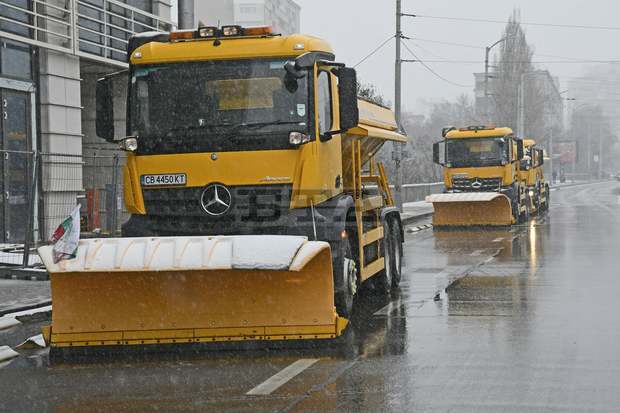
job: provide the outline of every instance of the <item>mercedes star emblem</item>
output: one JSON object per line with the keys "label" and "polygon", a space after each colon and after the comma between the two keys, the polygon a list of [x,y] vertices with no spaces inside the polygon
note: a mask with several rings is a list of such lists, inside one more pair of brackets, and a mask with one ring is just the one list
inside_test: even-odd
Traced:
{"label": "mercedes star emblem", "polygon": [[206,187],[201,196],[201,203],[202,207],[206,213],[212,216],[220,216],[226,213],[230,209],[232,202],[232,197],[231,193],[227,187],[221,184],[211,184]]}
{"label": "mercedes star emblem", "polygon": [[475,181],[471,184],[472,188],[476,189],[481,188],[482,184],[480,181],[477,180]]}

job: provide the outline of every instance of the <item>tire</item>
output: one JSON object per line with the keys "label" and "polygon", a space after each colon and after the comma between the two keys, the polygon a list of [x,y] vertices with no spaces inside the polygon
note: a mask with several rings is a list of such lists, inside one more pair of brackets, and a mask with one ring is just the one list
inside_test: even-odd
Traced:
{"label": "tire", "polygon": [[393,258],[391,262],[392,274],[392,289],[398,288],[402,278],[402,269],[403,247],[403,241],[401,238],[400,226],[396,220],[390,220],[391,235],[393,250],[394,252],[392,256]]}
{"label": "tire", "polygon": [[333,266],[335,274],[341,274],[343,278],[343,290],[335,293],[335,304],[338,315],[347,318],[352,317],[354,300],[359,286],[358,277],[358,272],[359,266],[356,259],[355,252],[354,243],[357,238],[354,231],[349,227],[347,230],[348,236],[339,240],[339,252],[337,260]]}
{"label": "tire", "polygon": [[388,221],[384,225],[384,237],[381,244],[384,252],[384,258],[385,264],[384,269],[375,276],[374,284],[375,290],[378,294],[385,295],[390,294],[393,283],[393,265],[395,249],[393,243],[392,231]]}

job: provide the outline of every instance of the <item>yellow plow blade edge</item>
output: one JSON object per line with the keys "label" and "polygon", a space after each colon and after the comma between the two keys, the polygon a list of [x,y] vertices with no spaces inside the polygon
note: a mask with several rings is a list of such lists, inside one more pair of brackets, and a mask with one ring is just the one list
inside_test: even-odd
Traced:
{"label": "yellow plow blade edge", "polygon": [[337,316],[335,309],[331,254],[329,243],[311,242],[302,237],[280,236],[235,237],[189,237],[100,239],[80,240],[77,258],[53,264],[51,247],[41,247],[39,252],[50,273],[53,306],[51,336],[51,347],[185,343],[260,340],[328,339],[341,335],[348,321]]}
{"label": "yellow plow blade edge", "polygon": [[447,226],[508,226],[514,223],[511,207],[511,203],[508,197],[502,194],[496,193],[456,193],[454,194],[438,194],[427,196],[426,201],[432,203],[434,208],[433,221],[433,225],[438,227]]}

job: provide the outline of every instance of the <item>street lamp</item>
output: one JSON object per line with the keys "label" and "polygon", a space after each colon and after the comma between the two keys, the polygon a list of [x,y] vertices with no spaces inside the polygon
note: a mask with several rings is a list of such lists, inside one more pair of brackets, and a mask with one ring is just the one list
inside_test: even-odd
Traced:
{"label": "street lamp", "polygon": [[489,82],[489,58],[491,50],[496,46],[506,41],[510,37],[504,37],[497,41],[491,45],[485,48],[485,67],[484,90],[484,95],[485,117],[488,123],[490,121],[489,104],[489,94],[488,90]]}

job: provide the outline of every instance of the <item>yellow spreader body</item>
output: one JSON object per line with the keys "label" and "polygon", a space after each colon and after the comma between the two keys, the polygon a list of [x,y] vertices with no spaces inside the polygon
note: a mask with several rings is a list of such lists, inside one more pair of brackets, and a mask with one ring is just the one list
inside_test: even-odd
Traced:
{"label": "yellow spreader body", "polygon": [[470,193],[453,193],[437,194],[431,195],[426,198],[426,202],[432,203],[434,208],[433,223],[434,227],[445,227],[454,226],[458,227],[469,226],[507,226],[512,225],[515,221],[512,213],[511,202],[509,198],[501,193],[491,192],[475,192]]}
{"label": "yellow spreader body", "polygon": [[341,335],[348,322],[335,312],[331,251],[328,243],[307,241],[306,237],[284,236],[246,236],[206,237],[176,237],[97,239],[80,240],[76,259],[53,264],[51,246],[41,247],[39,252],[50,274],[53,306],[51,333],[48,340],[51,347],[69,347],[271,340],[330,339]]}

